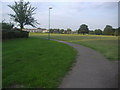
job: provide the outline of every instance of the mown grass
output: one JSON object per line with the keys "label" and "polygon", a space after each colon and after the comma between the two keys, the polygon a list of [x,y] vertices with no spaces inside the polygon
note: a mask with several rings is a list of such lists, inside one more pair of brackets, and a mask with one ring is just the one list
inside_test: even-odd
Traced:
{"label": "mown grass", "polygon": [[[51,34],[51,39],[63,40],[64,41],[75,43],[89,47],[96,50],[101,53],[107,58],[110,60],[116,60],[120,59],[118,57],[118,37],[114,36],[97,35],[83,35],[79,34],[81,35],[77,34]],[[36,37],[46,38],[49,36],[46,34],[34,33],[30,33],[30,35]]]}
{"label": "mown grass", "polygon": [[116,40],[95,40],[91,41],[88,41],[74,42],[75,43],[89,47],[98,51],[104,55],[104,56],[110,60],[118,60],[118,46],[117,42],[119,41]]}
{"label": "mown grass", "polygon": [[41,39],[33,38],[30,38],[26,39],[22,39],[8,40],[3,42],[3,65],[2,70],[3,68],[3,88],[6,87],[13,87],[17,85],[18,88],[22,86],[22,87],[29,88],[33,87],[44,88],[54,88],[58,86],[61,80],[65,75],[66,73],[70,68],[70,67],[74,61],[76,55],[76,51],[71,47],[65,44],[56,42],[57,41],[52,41]]}

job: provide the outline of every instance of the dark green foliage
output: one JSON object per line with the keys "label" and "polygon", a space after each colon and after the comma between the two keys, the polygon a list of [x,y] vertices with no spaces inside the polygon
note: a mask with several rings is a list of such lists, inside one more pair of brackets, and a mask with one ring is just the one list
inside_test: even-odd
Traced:
{"label": "dark green foliage", "polygon": [[15,30],[2,30],[2,39],[6,39],[19,38],[28,38],[29,34],[27,31],[23,31]]}
{"label": "dark green foliage", "polygon": [[89,30],[87,25],[86,24],[82,24],[79,29],[78,31],[79,35],[81,32],[82,34],[89,33]]}
{"label": "dark green foliage", "polygon": [[69,27],[67,30],[67,34],[71,34],[72,31]]}
{"label": "dark green foliage", "polygon": [[116,36],[120,36],[120,27],[117,29],[115,29],[114,35]]}
{"label": "dark green foliage", "polygon": [[56,33],[59,34],[57,33],[63,34],[63,33],[67,34],[71,34],[72,31],[69,27],[67,30],[61,29],[50,29],[50,33]]}
{"label": "dark green foliage", "polygon": [[54,29],[53,33],[60,33],[60,29]]}
{"label": "dark green foliage", "polygon": [[112,29],[114,33],[116,30],[115,28]]}
{"label": "dark green foliage", "polygon": [[88,34],[94,34],[96,33],[92,30],[88,32],[90,33]]}
{"label": "dark green foliage", "polygon": [[52,29],[50,29],[50,33],[53,33],[55,31]]}
{"label": "dark green foliage", "polygon": [[95,32],[96,35],[102,35],[102,30],[98,29],[96,29]]}
{"label": "dark green foliage", "polygon": [[50,29],[50,33],[60,33],[60,29]]}
{"label": "dark green foliage", "polygon": [[3,21],[2,20],[2,24],[1,22],[0,25],[2,28],[2,30],[7,30],[5,29],[10,30],[14,27],[14,24],[12,23],[7,23]]}
{"label": "dark green foliage", "polygon": [[67,28],[67,31],[73,31],[69,28]]}
{"label": "dark green foliage", "polygon": [[60,32],[62,35],[64,33],[64,29],[61,29]]}
{"label": "dark green foliage", "polygon": [[118,29],[118,34],[120,37],[120,26]]}
{"label": "dark green foliage", "polygon": [[15,15],[11,14],[9,14],[14,21],[19,23],[21,30],[23,29],[25,25],[30,25],[34,27],[36,26],[34,25],[39,23],[37,23],[37,19],[36,21],[33,16],[35,13],[33,13],[36,9],[36,8],[31,6],[29,2],[25,2],[22,0],[18,1],[20,2],[15,2],[15,4],[13,5],[8,5],[15,13]]}
{"label": "dark green foliage", "polygon": [[103,34],[106,35],[114,35],[114,32],[112,26],[108,25],[106,25],[106,27],[104,29]]}

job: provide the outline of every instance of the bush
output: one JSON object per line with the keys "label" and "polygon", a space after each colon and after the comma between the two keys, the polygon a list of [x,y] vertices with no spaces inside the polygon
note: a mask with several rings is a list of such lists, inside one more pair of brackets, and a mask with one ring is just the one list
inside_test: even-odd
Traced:
{"label": "bush", "polygon": [[24,38],[28,38],[28,32],[26,31],[22,31],[21,37]]}
{"label": "bush", "polygon": [[17,30],[14,31],[14,35],[16,38],[20,38],[21,36],[21,32]]}
{"label": "bush", "polygon": [[3,21],[1,22],[0,23],[0,28],[1,26],[3,30],[4,29],[11,30],[14,26],[14,24],[10,22],[11,23],[7,23]]}
{"label": "bush", "polygon": [[6,39],[19,38],[28,38],[29,36],[29,32],[25,31],[13,30],[2,30],[2,39]]}

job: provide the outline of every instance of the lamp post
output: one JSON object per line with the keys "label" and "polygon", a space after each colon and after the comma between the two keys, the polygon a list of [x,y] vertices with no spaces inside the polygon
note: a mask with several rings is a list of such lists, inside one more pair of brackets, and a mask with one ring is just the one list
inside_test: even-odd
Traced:
{"label": "lamp post", "polygon": [[50,9],[52,9],[52,7],[49,7],[49,31],[48,36],[48,40],[50,40]]}

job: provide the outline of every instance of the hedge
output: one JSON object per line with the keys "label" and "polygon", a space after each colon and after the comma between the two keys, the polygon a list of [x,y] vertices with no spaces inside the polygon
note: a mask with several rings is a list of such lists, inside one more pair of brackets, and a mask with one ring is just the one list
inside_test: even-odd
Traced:
{"label": "hedge", "polygon": [[19,38],[28,38],[29,36],[29,32],[25,31],[13,30],[2,30],[2,39],[6,39]]}

